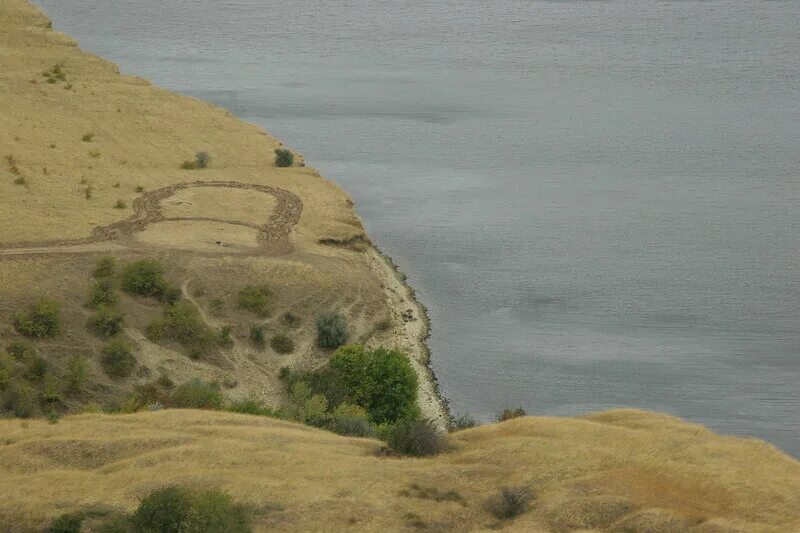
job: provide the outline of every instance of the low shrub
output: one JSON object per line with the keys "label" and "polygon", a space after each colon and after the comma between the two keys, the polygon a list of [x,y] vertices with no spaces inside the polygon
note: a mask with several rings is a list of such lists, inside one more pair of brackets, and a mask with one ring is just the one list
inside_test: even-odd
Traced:
{"label": "low shrub", "polygon": [[265,286],[255,286],[249,285],[239,290],[237,303],[239,307],[262,317],[267,315],[267,308],[269,301],[270,290]]}
{"label": "low shrub", "polygon": [[76,355],[69,360],[65,377],[65,385],[68,393],[75,394],[81,392],[85,384],[88,374],[89,366],[88,361],[84,356]]}
{"label": "low shrub", "polygon": [[80,533],[85,517],[84,513],[69,513],[61,515],[54,520],[47,529],[47,533]]}
{"label": "low shrub", "polygon": [[102,349],[101,363],[104,370],[109,377],[116,379],[128,378],[136,367],[136,358],[134,357],[128,344],[120,339],[115,339],[106,344]]}
{"label": "low shrub", "polygon": [[172,305],[168,305],[164,310],[163,315],[148,326],[148,333],[152,339],[157,340],[165,337],[175,340],[183,346],[197,353],[201,352],[207,348],[216,341],[216,335],[203,321],[195,306],[189,301],[182,300]]}
{"label": "low shrub", "polygon": [[122,276],[122,288],[127,292],[144,296],[148,296],[161,298],[169,286],[163,276],[165,270],[162,264],[158,260],[152,259],[144,259],[127,264],[123,271]]}
{"label": "low shrub", "polygon": [[284,325],[289,328],[295,328],[299,326],[301,322],[301,318],[288,311],[282,315],[281,320]]}
{"label": "low shrub", "polygon": [[475,427],[478,425],[478,424],[474,418],[468,414],[463,414],[454,418],[450,426],[450,431],[454,432]]}
{"label": "low shrub", "polygon": [[496,421],[501,422],[506,421],[515,418],[527,416],[526,412],[522,407],[512,408],[507,408],[503,409],[499,414]]}
{"label": "low shrub", "polygon": [[19,360],[23,360],[28,354],[34,354],[36,351],[33,345],[28,342],[22,341],[16,341],[9,344],[6,348],[8,354],[12,355],[15,359]]}
{"label": "low shrub", "polygon": [[331,422],[331,415],[328,411],[328,402],[325,396],[320,394],[313,394],[309,386],[303,382],[298,382],[293,384],[289,394],[290,403],[282,409],[283,416],[310,425],[317,427],[325,427]]}
{"label": "low shrub", "polygon": [[217,490],[193,491],[183,487],[174,485],[155,490],[143,499],[130,520],[136,533],[247,533],[251,531],[249,515],[245,507],[235,503],[229,494]]}
{"label": "low shrub", "polygon": [[53,300],[46,298],[41,298],[26,312],[17,314],[14,318],[14,327],[20,333],[28,337],[37,338],[53,337],[60,333],[60,305]]}
{"label": "low shrub", "polygon": [[268,416],[270,417],[277,416],[273,409],[268,406],[263,405],[261,402],[254,398],[245,399],[233,402],[226,407],[226,410],[234,413],[247,414],[259,416]]}
{"label": "low shrub", "polygon": [[34,389],[28,385],[23,383],[12,383],[6,390],[3,401],[6,410],[10,411],[13,415],[19,418],[29,418],[35,415],[37,408],[36,395]]}
{"label": "low shrub", "polygon": [[217,334],[217,342],[220,346],[225,347],[231,347],[234,343],[233,339],[231,335],[232,331],[232,326],[226,325],[220,328]]}
{"label": "low shrub", "polygon": [[529,508],[530,504],[534,497],[533,493],[528,487],[520,486],[514,487],[502,487],[495,495],[491,497],[487,503],[487,508],[494,517],[500,520],[507,520],[512,519],[526,512]]}
{"label": "low shrub", "polygon": [[94,282],[90,290],[87,306],[91,308],[97,308],[102,306],[111,307],[117,303],[118,297],[114,289],[114,285],[112,279],[108,278],[101,278]]}
{"label": "low shrub", "polygon": [[214,382],[207,382],[200,378],[194,378],[189,381],[179,386],[173,393],[170,399],[170,404],[175,407],[180,408],[209,409],[220,409],[223,404],[222,394],[219,385]]}
{"label": "low shrub", "polygon": [[276,159],[275,157],[275,166],[280,167],[291,167],[294,162],[294,157],[293,153],[289,150],[284,148],[279,148],[275,150]]}
{"label": "low shrub", "polygon": [[94,315],[89,318],[89,328],[96,334],[105,338],[116,336],[121,332],[124,321],[123,315],[119,312],[104,305],[100,305]]}
{"label": "low shrub", "polygon": [[265,343],[265,334],[263,326],[254,325],[250,327],[249,333],[249,337],[252,343],[258,347],[263,347]]}
{"label": "low shrub", "polygon": [[123,200],[119,199],[118,199],[114,205],[114,208],[119,209],[124,209],[128,206],[127,205]]}
{"label": "low shrub", "polygon": [[106,256],[99,259],[92,274],[94,277],[99,279],[104,278],[110,278],[116,273],[116,259],[110,256]]}
{"label": "low shrub", "polygon": [[348,335],[347,321],[342,314],[335,312],[326,312],[317,316],[316,321],[319,347],[329,349],[335,349],[342,345],[347,341]]}
{"label": "low shrub", "polygon": [[213,316],[220,316],[224,308],[224,301],[220,298],[214,298],[209,301],[209,308]]}
{"label": "low shrub", "polygon": [[207,168],[210,162],[211,158],[208,152],[204,151],[196,152],[196,159],[195,157],[196,164],[196,168],[203,169]]}
{"label": "low shrub", "polygon": [[432,422],[428,420],[414,419],[416,420],[401,420],[390,430],[387,441],[389,448],[395,452],[403,455],[418,456],[429,456],[437,454],[444,450],[444,440]]}
{"label": "low shrub", "polygon": [[281,333],[273,336],[270,340],[270,344],[273,350],[277,353],[282,354],[286,354],[294,352],[294,344],[292,339],[286,334]]}
{"label": "low shrub", "polygon": [[195,170],[197,167],[197,163],[194,161],[186,160],[181,164],[180,168],[183,170]]}
{"label": "low shrub", "polygon": [[416,483],[411,483],[408,489],[401,491],[401,496],[430,500],[438,502],[449,501],[458,502],[466,506],[466,500],[460,493],[454,490],[442,490],[434,486],[422,486]]}
{"label": "low shrub", "polygon": [[82,141],[85,142],[90,142],[93,140],[94,136],[94,134],[92,133],[88,133],[82,136]]}
{"label": "low shrub", "polygon": [[366,412],[362,407],[355,405],[346,403],[342,403],[335,408],[332,414],[332,418],[329,425],[329,429],[334,432],[341,435],[370,438],[375,437],[376,433],[375,429],[370,422]]}
{"label": "low shrub", "polygon": [[140,186],[136,186],[134,190],[136,191],[134,192],[140,193],[144,192],[144,187],[139,185]]}
{"label": "low shrub", "polygon": [[47,360],[35,353],[30,353],[24,359],[25,368],[23,376],[30,381],[40,381],[47,375],[50,366]]}

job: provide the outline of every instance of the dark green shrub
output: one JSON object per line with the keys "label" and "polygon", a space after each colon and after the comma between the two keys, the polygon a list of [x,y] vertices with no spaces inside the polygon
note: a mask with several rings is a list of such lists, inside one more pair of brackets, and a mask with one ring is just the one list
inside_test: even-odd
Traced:
{"label": "dark green shrub", "polygon": [[509,408],[503,409],[497,418],[497,421],[500,422],[506,421],[515,418],[527,416],[526,411],[520,407],[511,409]]}
{"label": "dark green shrub", "polygon": [[115,336],[121,332],[124,320],[123,315],[119,312],[112,309],[106,306],[100,306],[95,313],[89,320],[89,327],[97,334],[105,338]]}
{"label": "dark green shrub", "polygon": [[471,428],[477,426],[478,424],[475,419],[471,416],[467,414],[463,414],[453,419],[450,428],[453,432]]}
{"label": "dark green shrub", "polygon": [[280,167],[291,167],[294,162],[294,157],[293,153],[289,150],[284,148],[279,148],[275,150],[276,157],[275,162],[275,166]]}
{"label": "dark green shrub", "polygon": [[238,294],[238,306],[243,309],[247,310],[259,316],[266,316],[270,292],[268,288],[263,286],[247,286],[241,289]]}
{"label": "dark green shrub", "polygon": [[116,261],[112,256],[106,256],[99,259],[96,265],[92,275],[96,278],[109,278],[113,276],[116,270]]}
{"label": "dark green shrub", "polygon": [[49,364],[47,360],[40,356],[34,353],[32,353],[25,356],[24,360],[25,366],[24,377],[31,381],[39,381],[43,379],[48,372],[49,368]]}
{"label": "dark green shrub", "polygon": [[88,376],[88,360],[82,356],[77,355],[72,357],[68,363],[65,379],[65,383],[67,392],[74,394],[81,392]]}
{"label": "dark green shrub", "polygon": [[333,411],[329,429],[334,432],[341,435],[360,437],[374,437],[376,434],[375,429],[369,421],[366,411],[362,407],[351,404],[342,403]]}
{"label": "dark green shrub", "polygon": [[58,303],[53,300],[46,298],[41,298],[25,313],[20,313],[15,316],[14,321],[15,329],[20,333],[26,336],[36,338],[52,337],[60,334],[60,307]]}
{"label": "dark green shrub", "polygon": [[285,334],[281,333],[273,336],[270,340],[270,344],[273,350],[277,353],[282,354],[286,354],[294,352],[294,344],[291,338]]}
{"label": "dark green shrub", "polygon": [[417,456],[428,456],[440,453],[444,448],[444,440],[431,421],[415,419],[417,420],[401,420],[390,431],[387,443],[391,450],[404,455]]}
{"label": "dark green shrub", "polygon": [[492,515],[501,520],[508,520],[516,517],[528,510],[531,502],[535,498],[532,492],[528,487],[520,486],[515,487],[503,487],[499,489],[498,493],[489,499],[487,506]]}
{"label": "dark green shrub", "polygon": [[92,133],[88,133],[84,135],[83,134],[82,141],[85,142],[91,142],[93,139],[94,138],[94,134]]}
{"label": "dark green shrub", "polygon": [[119,209],[124,209],[128,206],[127,205],[123,200],[119,199],[118,199],[114,205],[114,208]]}
{"label": "dark green shrub", "polygon": [[399,351],[379,348],[367,352],[362,346],[349,345],[338,349],[330,358],[330,367],[338,373],[348,387],[349,394],[353,401],[367,410],[371,420],[374,424],[392,423],[402,418],[413,418],[417,413],[416,398],[417,400],[418,378],[406,355]]}
{"label": "dark green shrub", "polygon": [[204,151],[196,152],[196,168],[203,169],[207,168],[210,162],[211,158],[208,152]]}
{"label": "dark green shrub", "polygon": [[142,186],[136,186],[135,188],[135,192],[140,193],[144,192],[144,187]]}
{"label": "dark green shrub", "polygon": [[193,378],[193,379],[179,386],[172,395],[170,403],[175,407],[182,408],[209,409],[221,409],[223,402],[222,394],[218,384],[213,382],[207,382],[199,378]]}
{"label": "dark green shrub", "polygon": [[162,264],[158,260],[152,259],[144,259],[126,265],[122,275],[122,288],[127,292],[144,296],[162,297],[168,287],[168,284],[163,276],[165,270]]}
{"label": "dark green shrub", "polygon": [[136,358],[134,357],[128,344],[119,339],[114,339],[103,347],[101,361],[104,370],[109,377],[116,379],[126,378],[131,375],[136,365]]}
{"label": "dark green shrub", "polygon": [[181,165],[180,168],[184,170],[194,170],[198,167],[196,161],[185,160]]}
{"label": "dark green shrub", "polygon": [[250,339],[252,343],[258,347],[263,347],[265,343],[265,334],[263,326],[254,325],[250,327],[249,334]]}
{"label": "dark green shrub", "polygon": [[144,498],[131,519],[136,533],[249,533],[251,529],[248,513],[243,506],[234,503],[231,497],[226,493],[214,490],[204,491],[194,491],[178,486],[169,486],[154,491]]}
{"label": "dark green shrub", "polygon": [[92,285],[87,303],[87,306],[91,308],[96,308],[103,306],[112,307],[117,303],[118,297],[114,290],[113,281],[109,278],[105,278],[99,279]]}
{"label": "dark green shrub", "polygon": [[85,519],[85,514],[77,512],[79,513],[69,513],[61,515],[52,522],[46,531],[49,533],[80,533],[82,525]]}
{"label": "dark green shrub", "polygon": [[318,343],[322,348],[333,349],[337,348],[346,342],[348,335],[347,323],[344,316],[335,312],[329,312],[318,315],[316,319],[316,323],[318,336]]}

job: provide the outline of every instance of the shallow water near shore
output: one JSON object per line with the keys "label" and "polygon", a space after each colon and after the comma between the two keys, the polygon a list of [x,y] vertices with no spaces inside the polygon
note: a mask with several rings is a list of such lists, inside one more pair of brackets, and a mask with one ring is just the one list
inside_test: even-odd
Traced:
{"label": "shallow water near shore", "polygon": [[352,195],[373,239],[405,271],[432,319],[432,366],[455,413],[469,412],[486,421],[501,407],[521,405],[538,414],[572,414],[618,406],[634,406],[673,413],[730,434],[759,436],[800,457],[800,47],[798,2],[674,2],[385,1],[318,2],[99,0],[37,0],[60,30],[77,38],[83,48],[118,62],[124,72],[145,77],[169,89],[212,101],[279,137]]}

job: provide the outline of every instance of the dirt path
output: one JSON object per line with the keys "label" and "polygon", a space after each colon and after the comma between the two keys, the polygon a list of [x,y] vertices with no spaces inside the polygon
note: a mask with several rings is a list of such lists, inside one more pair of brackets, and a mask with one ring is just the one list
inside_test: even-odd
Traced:
{"label": "dirt path", "polygon": [[179,220],[215,221],[226,223],[234,223],[223,219],[204,217],[190,217],[170,218],[165,216],[162,209],[161,202],[181,190],[198,187],[247,189],[262,192],[273,196],[277,202],[272,214],[262,225],[235,223],[256,229],[260,252],[278,254],[292,250],[289,235],[299,220],[303,207],[302,201],[294,194],[283,189],[262,185],[230,181],[198,181],[177,184],[148,192],[135,199],[133,203],[134,213],[126,219],[108,225],[96,227],[89,236],[83,238],[43,241],[12,242],[0,243],[0,257],[52,253],[77,253],[112,250],[116,247],[122,249],[121,245],[113,245],[109,242],[143,231],[150,223]]}

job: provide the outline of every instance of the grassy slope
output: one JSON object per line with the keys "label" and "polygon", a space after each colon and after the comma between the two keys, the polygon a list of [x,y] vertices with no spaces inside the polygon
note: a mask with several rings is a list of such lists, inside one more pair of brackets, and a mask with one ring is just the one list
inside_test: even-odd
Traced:
{"label": "grassy slope", "polygon": [[[452,451],[432,459],[401,459],[376,456],[379,442],[341,437],[315,429],[265,418],[206,411],[169,410],[131,415],[84,415],[69,417],[52,426],[45,421],[0,420],[0,502],[7,519],[20,525],[34,525],[60,512],[98,504],[131,509],[140,495],[167,482],[226,488],[240,500],[266,510],[257,523],[259,530],[341,530],[354,525],[363,531],[396,531],[420,520],[433,530],[482,530],[495,524],[485,507],[486,498],[500,486],[524,484],[534,487],[539,496],[532,511],[505,527],[531,531],[568,531],[586,525],[602,530],[666,532],[671,531],[797,531],[800,526],[800,464],[762,441],[718,436],[704,428],[663,415],[630,410],[609,411],[582,418],[527,417],[450,435]],[[411,484],[460,492],[466,503],[440,502],[400,495]]]}
{"label": "grassy slope", "polygon": [[[683,531],[697,523],[696,531],[791,531],[799,529],[800,464],[763,442],[719,437],[704,429],[660,415],[629,411],[599,414],[583,419],[528,418],[460,433],[451,438],[454,451],[433,460],[376,458],[377,442],[349,439],[278,421],[212,412],[167,411],[126,416],[86,415],[66,418],[54,426],[42,421],[0,420],[0,514],[5,516],[6,528],[36,526],[58,513],[97,503],[131,509],[144,491],[167,482],[220,486],[253,505],[279,504],[283,509],[264,513],[259,526],[298,530],[335,530],[354,526],[364,530],[395,530],[423,523],[432,529],[465,530],[491,527],[493,521],[484,508],[485,499],[501,485],[530,484],[540,493],[535,510],[509,526],[531,531],[629,523],[632,531]],[[13,155],[29,185],[14,185],[4,161],[0,161],[0,234],[3,242],[86,236],[93,226],[119,220],[130,212],[111,207],[119,197],[131,205],[136,184],[150,189],[188,179],[231,179],[275,185],[297,193],[306,205],[293,239],[298,249],[289,262],[263,258],[246,268],[275,272],[299,287],[285,299],[307,296],[325,287],[341,292],[326,273],[324,259],[338,266],[337,271],[356,272],[359,264],[344,252],[315,245],[318,238],[344,238],[362,231],[343,193],[305,167],[279,171],[269,165],[277,141],[208,104],[168,93],[137,79],[120,76],[113,65],[80,52],[70,39],[49,29],[47,18],[21,0],[1,0],[0,5],[0,110],[0,156]],[[0,262],[1,321],[30,295],[31,287],[66,298],[73,289],[78,314],[92,261],[30,257]],[[467,505],[400,496],[413,483],[461,492]],[[226,261],[189,259],[182,265],[193,279],[210,279]],[[200,149],[208,149],[214,158],[211,169],[188,175],[176,167]],[[58,62],[64,62],[68,81],[48,85],[40,74]],[[88,342],[79,335],[84,318],[76,318],[59,344]],[[78,182],[84,177],[95,186],[93,199],[84,199]],[[90,144],[80,138],[89,131],[96,135]],[[164,364],[160,353],[150,356]]]}

